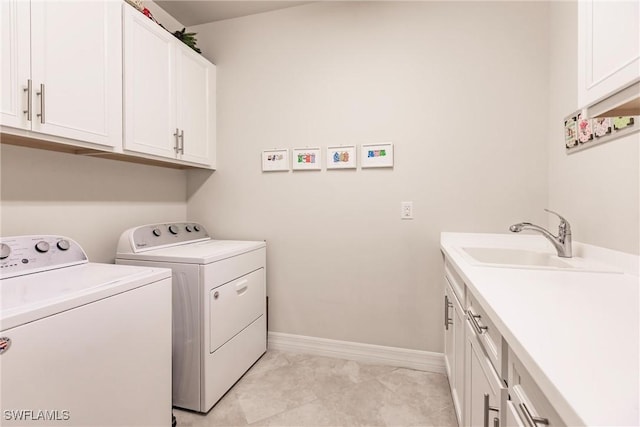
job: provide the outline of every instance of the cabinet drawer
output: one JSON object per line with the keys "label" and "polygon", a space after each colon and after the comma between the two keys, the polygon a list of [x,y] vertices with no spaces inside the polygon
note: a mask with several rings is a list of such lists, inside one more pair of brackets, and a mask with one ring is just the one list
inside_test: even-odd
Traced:
{"label": "cabinet drawer", "polygon": [[[539,419],[538,425],[546,425],[552,427],[562,427],[566,426],[549,401],[542,392],[531,376],[511,350],[508,351],[508,362],[509,394],[513,407],[518,417],[516,418],[521,424],[514,425],[536,425],[533,419]],[[542,421],[546,419],[546,423]]]}
{"label": "cabinet drawer", "polygon": [[[501,364],[502,358],[502,336],[483,308],[482,308],[473,295],[469,293],[467,296],[468,307],[467,316],[471,321],[479,340],[482,344],[494,368],[498,372],[502,372],[502,368]],[[479,327],[477,329],[473,322]]]}
{"label": "cabinet drawer", "polygon": [[209,298],[210,314],[210,352],[212,353],[262,315],[265,310],[265,292],[264,269],[259,269],[216,288],[210,290]]}

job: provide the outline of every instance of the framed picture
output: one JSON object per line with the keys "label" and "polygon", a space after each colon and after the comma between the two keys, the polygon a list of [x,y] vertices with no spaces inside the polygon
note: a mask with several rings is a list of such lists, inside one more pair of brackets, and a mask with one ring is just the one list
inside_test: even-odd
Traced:
{"label": "framed picture", "polygon": [[292,170],[321,170],[321,152],[320,148],[294,148],[292,151]]}
{"label": "framed picture", "polygon": [[564,122],[565,144],[565,148],[568,149],[572,148],[578,145],[577,117],[577,115],[573,115],[573,116],[566,118]]}
{"label": "framed picture", "polygon": [[327,147],[327,165],[327,169],[355,169],[357,164],[356,163],[357,153],[355,144],[348,146],[339,146]]}
{"label": "framed picture", "polygon": [[266,150],[262,151],[262,172],[281,171],[290,171],[289,160],[289,149],[273,149],[271,150]]}
{"label": "framed picture", "polygon": [[382,143],[380,144],[363,144],[361,147],[361,167],[364,168],[389,167],[393,167],[394,163],[393,143]]}

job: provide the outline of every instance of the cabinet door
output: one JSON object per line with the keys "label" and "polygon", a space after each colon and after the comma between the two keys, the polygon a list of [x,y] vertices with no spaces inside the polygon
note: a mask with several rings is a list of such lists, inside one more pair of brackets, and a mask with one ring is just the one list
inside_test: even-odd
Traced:
{"label": "cabinet door", "polygon": [[448,285],[445,285],[444,304],[444,318],[443,322],[445,329],[444,351],[445,365],[452,393],[455,379],[454,375],[455,363],[454,333],[453,320],[452,316],[453,312],[452,293]]}
{"label": "cabinet door", "polygon": [[124,4],[124,58],[125,130],[124,149],[169,158],[176,158],[177,148],[177,132],[175,108],[175,51],[174,36],[130,6]]}
{"label": "cabinet door", "polygon": [[465,425],[473,426],[496,427],[500,425],[500,406],[506,392],[493,368],[489,359],[482,349],[473,328],[467,322],[466,331],[466,350],[465,359],[466,363],[465,376]]}
{"label": "cabinet door", "polygon": [[180,46],[176,49],[177,99],[177,126],[180,130],[180,159],[208,165],[212,163],[215,146],[215,66],[191,50],[187,47]]}
{"label": "cabinet door", "polygon": [[4,0],[0,3],[1,23],[1,68],[0,79],[1,107],[0,124],[8,126],[26,129],[30,129],[30,123],[27,116],[24,112],[28,105],[28,94],[24,91],[27,87],[30,76],[30,18],[29,3],[24,1],[10,0]]}
{"label": "cabinet door", "polygon": [[464,311],[455,294],[447,277],[445,277],[445,297],[444,304],[445,318],[444,322],[445,328],[445,364],[449,381],[454,407],[459,424],[463,426],[463,401],[464,379],[464,355],[465,351],[464,330],[465,326]]}
{"label": "cabinet door", "polygon": [[579,82],[578,95],[579,107],[584,107],[593,103],[640,78],[640,14],[640,3],[636,1],[617,1],[585,0],[578,2],[579,48],[578,62]]}
{"label": "cabinet door", "polygon": [[31,67],[32,71],[34,114],[32,125],[33,131],[114,147],[122,144],[122,77],[121,6],[119,2],[109,1],[92,2],[89,6],[85,1],[40,1],[31,1]]}
{"label": "cabinet door", "polygon": [[463,308],[455,297],[453,300],[453,311],[452,316],[453,320],[454,342],[454,381],[452,385],[452,396],[457,417],[460,425],[463,425],[464,386],[465,352],[465,316]]}

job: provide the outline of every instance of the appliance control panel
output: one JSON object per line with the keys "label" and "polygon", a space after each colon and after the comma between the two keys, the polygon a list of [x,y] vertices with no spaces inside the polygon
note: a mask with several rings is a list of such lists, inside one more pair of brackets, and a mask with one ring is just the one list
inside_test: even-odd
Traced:
{"label": "appliance control panel", "polygon": [[130,242],[133,246],[133,251],[136,252],[179,244],[190,243],[211,239],[206,229],[200,224],[192,222],[183,222],[181,223],[167,223],[144,225],[125,232],[125,234],[129,234]]}
{"label": "appliance control panel", "polygon": [[26,236],[19,236],[0,238],[0,278],[2,279],[34,273],[89,262],[86,254],[79,244],[67,237],[51,235],[28,235]]}

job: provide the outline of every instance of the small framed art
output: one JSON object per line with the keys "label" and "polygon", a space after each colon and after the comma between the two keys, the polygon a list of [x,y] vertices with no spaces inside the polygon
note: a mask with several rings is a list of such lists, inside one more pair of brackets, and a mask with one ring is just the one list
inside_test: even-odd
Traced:
{"label": "small framed art", "polygon": [[327,147],[327,169],[356,169],[356,163],[357,153],[355,144],[348,146],[339,146]]}
{"label": "small framed art", "polygon": [[382,143],[380,144],[363,144],[361,147],[361,167],[364,168],[389,167],[393,167],[394,163],[393,143]]}
{"label": "small framed art", "polygon": [[292,151],[292,170],[321,170],[321,152],[320,148],[294,148]]}
{"label": "small framed art", "polygon": [[290,168],[289,163],[289,149],[273,149],[271,150],[266,150],[262,151],[262,172],[281,171],[289,171]]}

